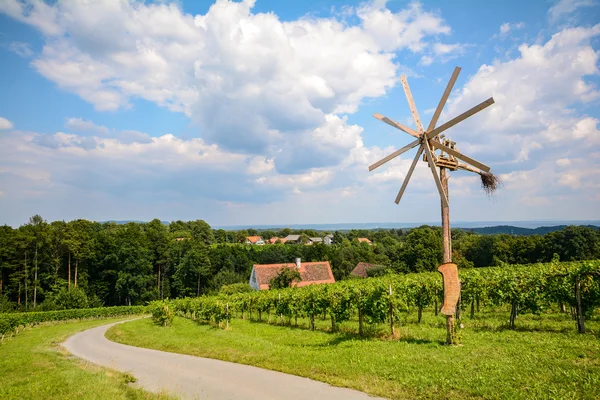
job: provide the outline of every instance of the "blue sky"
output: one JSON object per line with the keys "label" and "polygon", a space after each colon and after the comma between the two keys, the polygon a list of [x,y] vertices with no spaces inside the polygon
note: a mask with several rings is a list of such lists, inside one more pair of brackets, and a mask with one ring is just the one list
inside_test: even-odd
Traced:
{"label": "blue sky", "polygon": [[505,184],[493,199],[485,197],[476,174],[457,170],[450,178],[451,218],[466,221],[563,220],[600,219],[600,156],[599,105],[600,5],[597,0],[521,1],[488,2],[326,1],[299,2],[263,1],[172,2],[98,1],[90,3],[0,0],[0,224],[20,225],[37,212],[48,220],[84,218],[95,220],[203,219],[215,225],[369,222],[436,222],[439,218],[439,198],[426,163],[419,163],[400,205],[393,202],[415,154],[413,149],[369,174],[367,166],[412,141],[410,136],[371,117],[376,112],[415,128],[399,77],[406,74],[423,123],[426,127],[455,66],[463,68],[438,125],[492,96],[497,103],[446,132],[461,151],[489,165]]}

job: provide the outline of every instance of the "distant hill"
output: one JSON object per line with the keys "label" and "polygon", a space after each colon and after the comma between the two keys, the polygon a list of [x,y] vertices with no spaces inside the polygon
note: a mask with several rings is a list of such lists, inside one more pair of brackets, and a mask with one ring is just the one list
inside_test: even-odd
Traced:
{"label": "distant hill", "polygon": [[[567,227],[569,225],[546,226],[534,228],[526,228],[507,225],[499,225],[501,226],[496,226],[473,228],[459,228],[466,231],[484,235],[491,234],[505,234],[526,236],[531,235],[542,235],[561,230]],[[598,229],[598,226],[594,225],[580,225],[584,226]]]}
{"label": "distant hill", "polygon": [[[571,225],[600,227],[600,220],[581,220],[577,221],[480,221],[476,222],[460,221],[451,222],[452,228],[462,229],[479,233],[505,233],[514,234],[543,234],[544,229],[552,229],[546,232],[558,230]],[[440,222],[382,222],[380,223],[347,223],[313,224],[263,225],[259,224],[251,225],[223,226],[213,226],[213,229],[235,230],[241,230],[250,228],[260,230],[277,230],[285,228],[297,230],[336,231],[345,232],[354,229],[374,230],[383,229],[401,229],[405,230],[423,225],[436,226],[440,226]],[[485,230],[497,229],[502,229],[497,232],[488,232]],[[520,231],[524,233],[516,233]]]}
{"label": "distant hill", "polygon": [[[139,223],[147,223],[151,221],[128,220],[108,220],[106,221],[99,221],[97,222],[104,223],[114,223],[118,225],[121,225],[126,224],[130,222]],[[168,221],[161,221],[164,225],[168,225],[171,223]]]}

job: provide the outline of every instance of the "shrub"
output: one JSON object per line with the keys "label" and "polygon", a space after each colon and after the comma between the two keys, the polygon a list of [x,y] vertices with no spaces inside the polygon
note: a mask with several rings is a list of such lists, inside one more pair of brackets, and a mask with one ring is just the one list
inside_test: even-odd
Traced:
{"label": "shrub", "polygon": [[290,287],[295,280],[297,282],[302,280],[301,276],[298,270],[294,268],[282,267],[275,277],[272,278],[269,283],[269,289],[281,289]]}
{"label": "shrub", "polygon": [[228,295],[232,295],[238,293],[248,293],[253,291],[252,287],[247,283],[236,283],[228,285],[223,285],[220,290],[220,294]]}
{"label": "shrub", "polygon": [[149,304],[149,309],[151,313],[153,321],[157,324],[161,326],[170,326],[174,318],[174,307],[172,303],[167,300],[162,300],[160,301],[154,301]]}
{"label": "shrub", "polygon": [[57,309],[79,309],[88,308],[88,300],[87,296],[84,291],[80,288],[76,288],[66,289],[63,288],[58,292],[54,298],[54,302],[56,305]]}

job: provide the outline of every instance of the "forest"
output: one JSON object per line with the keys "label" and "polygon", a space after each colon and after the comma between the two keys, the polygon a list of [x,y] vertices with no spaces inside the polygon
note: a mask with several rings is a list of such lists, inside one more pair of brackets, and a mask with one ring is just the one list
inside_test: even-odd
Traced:
{"label": "forest", "polygon": [[[434,272],[442,260],[441,228],[426,226],[410,229],[352,230],[347,232],[323,232],[285,229],[275,231],[250,229],[238,231],[213,230],[205,221],[176,221],[166,224],[157,219],[147,223],[130,222],[125,224],[92,222],[84,219],[48,222],[36,214],[25,224],[16,229],[5,225],[0,227],[0,312],[65,309],[125,305],[142,305],[153,300],[216,293],[224,285],[248,281],[253,264],[292,262],[298,257],[305,261],[330,261],[336,281],[347,279],[354,266],[361,261],[380,265],[391,273]],[[569,226],[561,230],[543,235],[515,236],[505,234],[481,235],[461,230],[453,230],[453,259],[462,269],[556,261],[571,261],[600,259],[600,229],[592,227]],[[309,237],[321,237],[329,233],[334,237],[333,245],[271,244],[260,246],[243,244],[246,236],[259,235],[266,239],[296,234],[304,241]],[[369,238],[374,244],[358,243],[359,236]]]}

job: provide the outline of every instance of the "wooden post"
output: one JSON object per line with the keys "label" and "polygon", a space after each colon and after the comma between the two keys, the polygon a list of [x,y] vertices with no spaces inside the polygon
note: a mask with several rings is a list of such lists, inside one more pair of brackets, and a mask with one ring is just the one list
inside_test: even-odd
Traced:
{"label": "wooden post", "polygon": [[577,315],[577,319],[578,333],[583,334],[585,333],[585,328],[583,312],[582,306],[581,289],[581,277],[576,275],[576,282],[575,289],[577,308],[576,307]]}
{"label": "wooden post", "polygon": [[[450,227],[449,201],[448,178],[445,168],[440,168],[440,180],[448,202],[448,206],[446,208],[443,201],[441,201],[442,232],[443,246],[443,262],[448,263],[452,262],[451,232]],[[457,339],[455,327],[455,319],[454,315],[446,315],[446,321],[447,333],[446,344],[448,345],[457,344]]]}

